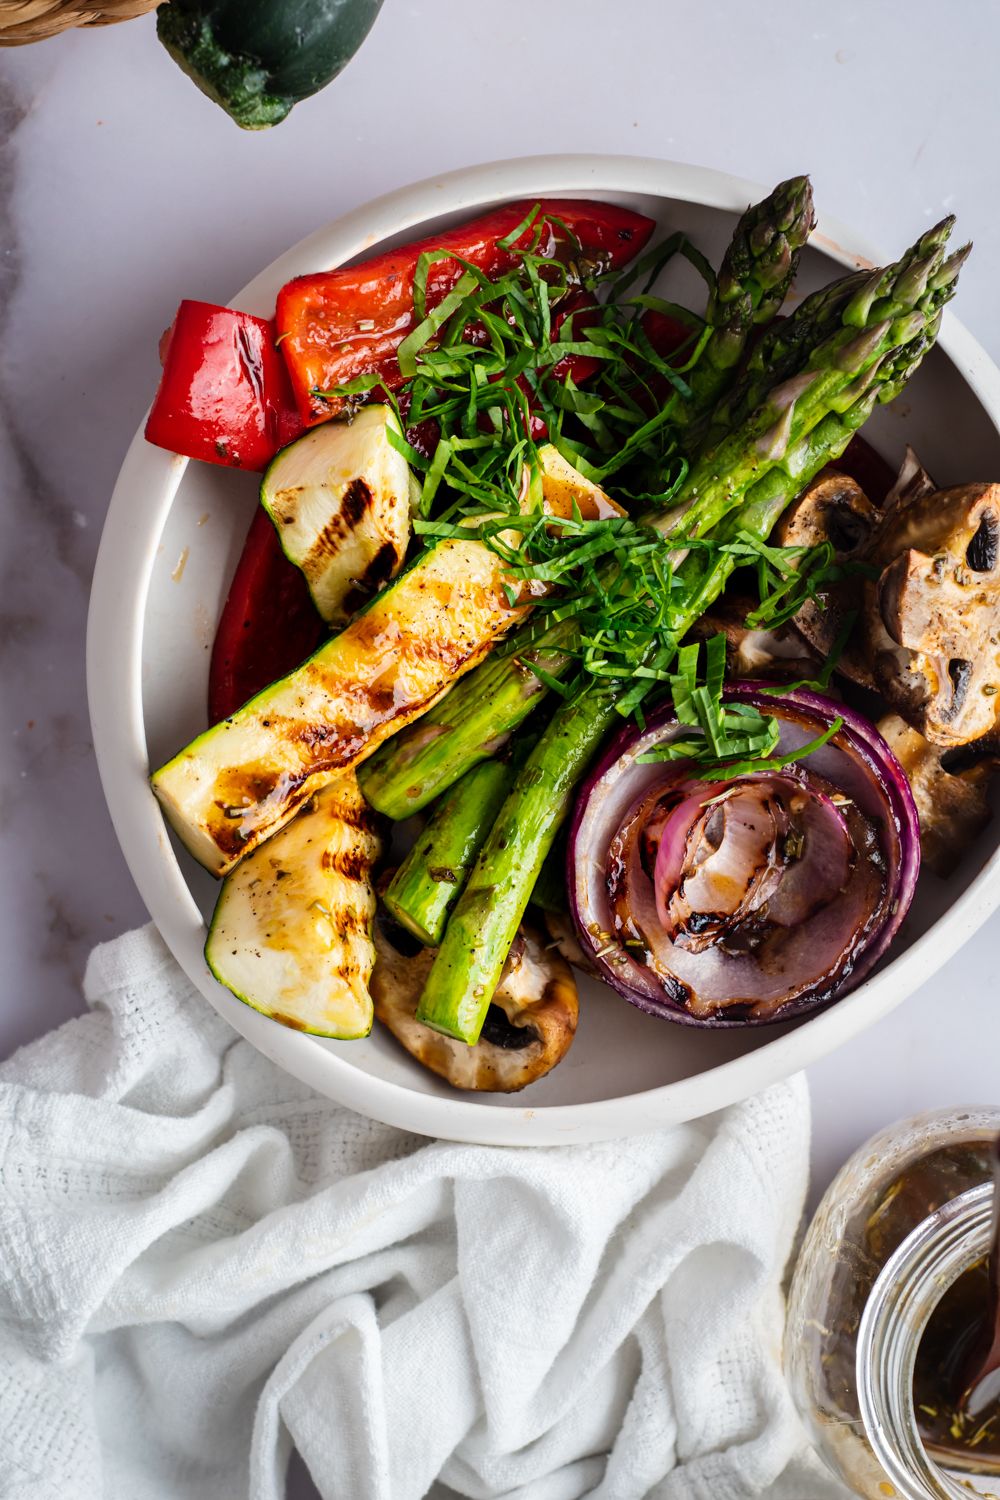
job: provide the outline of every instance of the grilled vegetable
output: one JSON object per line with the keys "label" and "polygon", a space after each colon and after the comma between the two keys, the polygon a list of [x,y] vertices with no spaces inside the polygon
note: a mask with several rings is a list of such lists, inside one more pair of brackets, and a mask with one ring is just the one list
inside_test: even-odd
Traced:
{"label": "grilled vegetable", "polygon": [[223,883],[204,952],[213,974],[241,1000],[283,1024],[321,1036],[348,1039],[366,1036],[371,1028],[373,1008],[367,985],[375,959],[371,930],[376,904],[370,873],[380,850],[373,817],[360,794],[354,774],[347,772],[314,796],[285,829],[244,861]]}
{"label": "grilled vegetable", "polygon": [[[681,489],[678,510],[688,526],[706,527],[723,517],[714,537],[726,544],[742,534],[766,539],[789,500],[831,459],[837,457],[880,399],[893,399],[937,336],[941,306],[951,295],[965,252],[944,260],[949,221],[920,240],[921,255],[909,252],[899,264],[874,274],[844,308],[845,328],[810,353],[806,374],[783,385],[746,424],[721,442],[717,450],[694,463]],[[616,693],[602,685],[588,688],[558,708],[510,792],[454,912],[428,980],[417,1017],[449,1035],[474,1042],[483,1019],[483,996],[492,993],[514,930],[529,901],[533,883],[559,829],[572,787],[585,767],[584,749],[597,744],[616,719]],[[692,552],[677,571],[671,626],[676,639],[715,601],[735,566],[731,553],[713,549]],[[557,777],[559,789],[539,816],[539,784]],[[518,860],[509,858],[505,840],[517,833]]]}
{"label": "grilled vegetable", "polygon": [[381,8],[381,0],[248,0],[172,0],[157,10],[157,33],[162,43],[186,74],[243,129],[262,129],[281,122],[297,103],[322,89],[338,75],[366,38]]}
{"label": "grilled vegetable", "polygon": [[[436,701],[454,679],[480,660],[498,637],[525,616],[529,597],[511,604],[506,589],[512,582],[499,555],[480,540],[453,538],[426,551],[337,635],[302,665],[196,739],[153,776],[152,786],[186,847],[209,869],[220,875],[290,818],[297,806],[341,768],[361,762],[380,743]],[[577,474],[577,488],[589,506],[614,503]],[[559,471],[559,502],[576,471],[567,465]]]}
{"label": "grilled vegetable", "polygon": [[569,519],[576,513],[584,519],[598,520],[624,516],[626,512],[597,485],[585,477],[551,444],[545,444],[537,450],[537,461],[540,473],[544,510],[553,516]]}
{"label": "grilled vegetable", "polygon": [[878,580],[867,584],[865,628],[876,684],[893,708],[929,741],[946,748],[965,745],[995,730],[1000,714],[1000,485],[983,483],[923,494],[898,510],[876,534],[867,558],[881,570]]}
{"label": "grilled vegetable", "polygon": [[[731,529],[725,540],[733,540],[741,528],[765,539],[787,504],[824,465],[841,453],[877,402],[893,399],[935,339],[943,304],[952,297],[967,247],[944,259],[951,219],[929,231],[894,265],[861,278],[845,278],[850,294],[828,299],[842,320],[832,324],[829,314],[817,324],[826,337],[814,349],[803,334],[792,342],[806,367],[766,394],[762,404],[690,467],[671,510],[651,517],[653,526],[666,537],[678,525],[701,536],[721,521]],[[450,693],[430,720],[438,733],[422,735],[418,744],[405,737],[377,757],[363,779],[365,794],[376,808],[396,818],[421,809],[505,740],[539,703],[548,685],[524,663],[534,660],[549,677],[567,676],[573,662],[574,622],[567,619],[537,639],[533,625],[523,649],[486,663],[481,671]],[[733,558],[692,556],[676,574],[684,588],[675,594],[679,627],[687,630],[722,590],[733,566]],[[753,496],[749,513],[740,508]],[[757,514],[767,525],[758,529]]]}
{"label": "grilled vegetable", "polygon": [[[772,1022],[827,1004],[860,982],[888,946],[906,915],[916,884],[920,859],[918,819],[904,774],[884,741],[867,721],[826,697],[806,692],[764,697],[752,684],[738,684],[726,692],[726,702],[775,715],[784,764],[742,775],[738,764],[709,782],[689,760],[657,761],[658,749],[686,732],[669,703],[651,716],[644,731],[628,726],[611,743],[576,800],[569,844],[571,898],[579,943],[603,979],[639,1008],[668,1020],[709,1027]],[[817,738],[823,740],[806,758],[796,759]]]}
{"label": "grilled vegetable", "polygon": [[456,540],[442,542],[422,555],[339,633],[296,670],[264,690],[231,717],[208,729],[152,776],[152,786],[174,828],[191,853],[213,873],[224,874],[251,849],[277,831],[310,796],[436,700],[454,678],[481,660],[495,638],[520,619],[524,610],[509,603],[502,587],[503,563],[482,542]]}
{"label": "grilled vegetable", "polygon": [[577,985],[567,964],[532,926],[523,925],[515,940],[499,983],[488,1005],[486,1020],[478,1043],[472,1046],[444,1037],[415,1019],[418,999],[434,954],[427,949],[409,958],[394,947],[380,923],[375,926],[377,961],[371,982],[376,1016],[417,1061],[459,1089],[514,1093],[547,1074],[567,1054],[575,1033],[578,1016]]}
{"label": "grilled vegetable", "polygon": [[573,790],[605,734],[608,714],[613,716],[616,684],[611,683],[558,707],[540,741],[532,752],[502,806],[452,914],[420,998],[416,1019],[433,1028],[470,1045],[478,1040],[509,951],[545,857],[571,806]]}
{"label": "grilled vegetable", "polygon": [[183,300],[162,345],[162,377],[145,426],[145,437],[151,443],[184,456],[217,464],[257,471],[264,469],[278,449],[298,435],[303,425],[295,406],[287,370],[277,348],[270,322],[240,311],[195,301]]}
{"label": "grilled vegetable", "polygon": [[[910,448],[897,475],[860,436],[856,436],[834,467],[821,472],[781,518],[773,539],[781,546],[811,549],[823,544],[831,549],[834,566],[821,580],[813,596],[804,600],[787,629],[827,660],[839,644],[836,673],[870,689],[875,689],[863,623],[865,553],[889,518],[922,495],[937,489]],[[767,671],[745,670],[732,675],[749,677],[773,675]],[[797,671],[791,676],[800,679],[817,675],[812,671]]]}
{"label": "grilled vegetable", "polygon": [[415,484],[405,458],[389,441],[389,430],[399,431],[398,421],[386,405],[371,405],[349,422],[331,422],[308,432],[278,454],[265,473],[261,488],[261,502],[273,521],[286,556],[303,572],[318,612],[328,622],[341,623],[401,568],[410,539],[410,514]]}
{"label": "grilled vegetable", "polygon": [[[931,810],[923,836],[945,859],[986,814],[986,767],[965,770],[939,749],[995,725],[1000,686],[1000,484],[926,496],[925,476],[904,474],[892,492],[855,437],[877,403],[892,402],[931,347],[969,247],[948,254],[951,218],[929,230],[894,264],[845,276],[775,323],[813,221],[810,183],[797,177],[742,215],[717,277],[683,232],[672,233],[628,272],[605,276],[641,248],[653,225],[627,210],[572,200],[507,205],[442,235],[286,284],[275,316],[300,422],[310,430],[273,459],[261,487],[271,552],[251,539],[222,622],[228,634],[252,624],[247,603],[294,572],[292,627],[351,620],[333,639],[188,746],[152,777],[155,791],[188,849],[225,880],[205,954],[223,984],[279,1021],[334,1037],[365,1035],[374,1012],[417,1059],[457,1087],[514,1090],[549,1071],[570,1046],[578,1010],[572,978],[523,919],[532,900],[561,944],[564,895],[575,927],[565,952],[645,1010],[691,1025],[732,1026],[787,1018],[835,1001],[877,962],[906,914],[920,863],[915,805],[901,767],[870,723],[811,692],[724,679],[757,661],[828,682],[852,628],[866,684],[893,673],[898,706],[927,736],[890,719]],[[383,924],[373,927],[372,868],[379,846],[361,791],[374,809],[401,817],[435,800],[429,820],[384,894]],[[681,256],[709,286],[704,317],[653,294],[670,259]],[[756,593],[719,598],[737,568],[754,570]],[[515,740],[514,733],[548,692],[560,700]],[[412,514],[423,551],[402,574]],[[241,400],[257,366],[236,361]],[[516,624],[524,627],[486,663],[491,647]],[[606,734],[637,717],[601,755]]]}
{"label": "grilled vegetable", "polygon": [[795,274],[799,253],[815,225],[811,182],[803,175],[781,183],[762,202],[750,206],[740,218],[726,252],[706,313],[706,321],[712,331],[702,356],[691,375],[691,401],[679,410],[680,419],[689,421],[712,406],[733,379],[733,373],[743,355],[753,326],[768,323],[780,310]]}
{"label": "grilled vegetable", "polygon": [[[397,389],[404,379],[398,361],[399,346],[421,321],[414,303],[414,280],[421,256],[450,251],[494,279],[518,262],[508,236],[525,249],[532,241],[532,231],[515,234],[531,213],[532,203],[512,203],[445,232],[382,253],[361,264],[294,278],[279,293],[276,318],[303,421],[311,424],[342,412],[346,398],[322,394],[360,377],[377,375],[386,389]],[[654,226],[651,219],[615,205],[567,199],[541,201],[542,214],[550,213],[560,221],[545,220],[537,254],[569,262],[582,256],[594,267],[622,266],[643,248]],[[461,279],[462,265],[445,255],[430,260],[426,277],[426,310],[435,310]]]}
{"label": "grilled vegetable", "polygon": [[[852,477],[831,469],[820,474],[789,509],[776,530],[776,541],[783,546],[809,548],[828,542],[838,563],[861,557],[879,520],[879,512]],[[822,657],[828,657],[861,610],[863,588],[861,574],[847,572],[819,590],[815,599],[807,599],[795,615],[795,626],[809,646]],[[863,650],[851,644],[841,651],[837,670],[864,686],[872,686],[871,673]]]}
{"label": "grilled vegetable", "polygon": [[760,679],[790,682],[815,679],[824,667],[823,659],[812,651],[792,624],[784,624],[772,630],[749,627],[746,622],[757,606],[758,600],[731,585],[719,600],[696,622],[686,636],[689,641],[708,641],[713,635],[722,634],[726,642],[726,680]]}
{"label": "grilled vegetable", "polygon": [[941,877],[948,877],[991,818],[990,787],[1000,765],[998,747],[990,741],[963,754],[948,751],[929,742],[895,713],[880,719],[877,728],[897,758],[908,779],[919,818],[922,864]]}

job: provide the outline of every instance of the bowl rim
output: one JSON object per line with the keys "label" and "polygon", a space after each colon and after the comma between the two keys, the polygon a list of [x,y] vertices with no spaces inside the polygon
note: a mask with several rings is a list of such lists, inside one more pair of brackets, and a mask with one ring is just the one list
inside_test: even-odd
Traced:
{"label": "bowl rim", "polygon": [[[1000,905],[1000,846],[994,851],[960,897],[904,952],[837,1004],[744,1055],[647,1091],[576,1104],[510,1106],[456,1093],[455,1098],[424,1094],[368,1073],[312,1038],[280,1026],[242,1003],[212,977],[204,958],[205,925],[173,849],[160,808],[149,790],[141,682],[143,633],[151,579],[160,538],[188,460],[152,447],[143,437],[144,418],[127,451],[109,503],[94,573],[87,626],[87,686],[95,756],[112,823],[134,882],[166,945],[201,995],[260,1052],[318,1092],[367,1116],[424,1135],[482,1144],[536,1146],[605,1140],[694,1119],[756,1092],[817,1060],[887,1014],[943,965]],[[434,176],[376,198],[308,235],[262,270],[232,301],[250,310],[279,281],[321,265],[339,264],[426,220],[517,197],[641,194],[738,213],[767,191],[761,185],[714,169],[626,155],[552,154],[489,162]],[[946,311],[938,343],[1000,432],[1000,370],[952,313]],[[876,263],[880,257],[867,240],[822,214],[810,245],[845,266]]]}

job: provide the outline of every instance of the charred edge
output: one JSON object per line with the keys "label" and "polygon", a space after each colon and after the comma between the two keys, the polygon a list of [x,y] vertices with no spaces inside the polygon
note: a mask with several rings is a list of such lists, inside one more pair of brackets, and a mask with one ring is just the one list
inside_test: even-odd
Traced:
{"label": "charred edge", "polygon": [[346,810],[339,810],[340,821],[346,826],[359,833],[364,834],[376,833],[380,826],[380,815],[366,803]]}
{"label": "charred edge", "polygon": [[272,1019],[289,1028],[300,1031],[306,1031],[305,1023],[298,1018],[289,1014],[274,1010],[269,1012]]}
{"label": "charred edge", "polygon": [[398,554],[395,546],[389,542],[384,542],[366,568],[362,577],[358,582],[358,589],[368,593],[373,593],[388,581],[398,560]]}
{"label": "charred edge", "polygon": [[244,773],[217,784],[218,794],[214,801],[215,816],[212,820],[211,829],[213,840],[220,852],[229,857],[240,857],[255,834],[260,808],[274,806],[278,800],[283,808],[293,809],[304,795],[301,790],[305,777],[279,773],[272,774]]}
{"label": "charred edge", "polygon": [[377,726],[401,714],[408,712],[409,704],[397,704],[396,689],[397,671],[390,668],[379,680],[368,687],[366,695],[372,718]]}
{"label": "charred edge", "polygon": [[324,870],[332,871],[349,881],[360,883],[367,877],[369,870],[369,861],[364,851],[356,849],[337,851],[327,850],[322,853],[321,863]]}
{"label": "charred edge", "polygon": [[332,920],[333,929],[338,939],[346,945],[350,939],[368,933],[368,923],[367,916],[351,909],[342,909],[337,910],[336,916]]}
{"label": "charred edge", "polygon": [[288,731],[289,739],[304,746],[311,754],[308,774],[321,770],[332,769],[349,762],[364,747],[367,737],[355,724],[304,723]]}
{"label": "charred edge", "polygon": [[687,1010],[693,996],[692,992],[686,984],[675,976],[668,974],[658,974],[658,979],[668,1000],[673,1004]]}

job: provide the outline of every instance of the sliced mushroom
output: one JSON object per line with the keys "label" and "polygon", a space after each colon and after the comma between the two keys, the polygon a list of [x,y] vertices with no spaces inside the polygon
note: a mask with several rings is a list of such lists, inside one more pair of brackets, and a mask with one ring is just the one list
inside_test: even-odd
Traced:
{"label": "sliced mushroom", "polygon": [[963,766],[950,768],[942,764],[943,750],[930,743],[898,715],[892,713],[879,722],[878,729],[893,750],[909,780],[918,811],[921,831],[921,851],[924,864],[939,876],[948,876],[970,843],[988,823],[992,815],[988,800],[989,783],[1000,762],[996,754],[986,755]]}
{"label": "sliced mushroom", "polygon": [[928,740],[943,747],[963,746],[989,733],[997,724],[1000,707],[1000,484],[973,484],[921,496],[888,520],[875,537],[868,557],[881,571],[877,581],[865,583],[865,624],[875,683],[892,707]]}
{"label": "sliced mushroom", "polygon": [[904,457],[895,481],[885,500],[882,510],[883,519],[888,520],[925,495],[936,492],[937,487],[911,446],[907,446]]}
{"label": "sliced mushroom", "polygon": [[564,1057],[572,1042],[578,1019],[577,986],[567,963],[546,943],[536,928],[523,923],[495,992],[478,1043],[472,1046],[437,1033],[415,1019],[416,1010],[436,950],[422,949],[411,957],[396,947],[381,919],[375,926],[376,962],[370,986],[377,1017],[416,1060],[458,1089],[515,1093],[545,1075]]}
{"label": "sliced mushroom", "polygon": [[[830,541],[838,563],[858,558],[864,551],[877,526],[880,513],[853,478],[829,468],[818,475],[788,511],[779,526],[777,538],[781,546],[811,547]],[[821,659],[828,656],[841,636],[849,616],[862,612],[862,580],[860,575],[848,575],[819,590],[817,601],[806,601],[795,617],[795,626]],[[872,687],[872,676],[863,650],[852,638],[843,649],[838,666],[842,674],[863,685]]]}
{"label": "sliced mushroom", "polygon": [[786,625],[770,630],[749,627],[746,622],[757,603],[747,595],[726,594],[702,616],[689,633],[691,639],[705,640],[718,633],[725,634],[727,645],[727,675],[733,679],[766,678],[782,681],[794,681],[814,677],[822,664],[821,659],[792,625]]}

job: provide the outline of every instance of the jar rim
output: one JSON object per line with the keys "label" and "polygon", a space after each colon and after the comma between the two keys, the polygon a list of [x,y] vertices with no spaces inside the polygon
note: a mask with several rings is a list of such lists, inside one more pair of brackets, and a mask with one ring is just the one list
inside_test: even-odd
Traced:
{"label": "jar rim", "polygon": [[913,1377],[917,1350],[932,1311],[952,1284],[989,1249],[995,1189],[988,1181],[951,1199],[918,1224],[889,1257],[872,1286],[859,1323],[855,1370],[860,1414],[874,1455],[903,1500],[969,1500],[969,1484],[960,1485],[927,1454],[919,1433],[913,1399]]}

